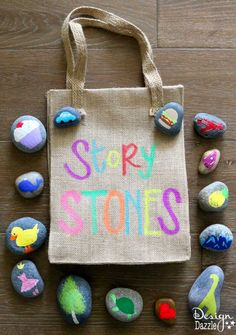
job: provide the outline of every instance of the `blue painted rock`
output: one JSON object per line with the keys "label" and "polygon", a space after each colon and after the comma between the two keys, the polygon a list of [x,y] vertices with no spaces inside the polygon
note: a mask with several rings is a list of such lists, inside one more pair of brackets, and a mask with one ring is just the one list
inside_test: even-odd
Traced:
{"label": "blue painted rock", "polygon": [[228,187],[223,183],[218,181],[210,184],[201,190],[198,196],[198,202],[201,209],[208,212],[220,212],[224,210],[227,207],[228,203],[228,198],[229,194]]}
{"label": "blue painted rock", "polygon": [[11,137],[12,141],[18,149],[22,151],[27,153],[31,153],[39,151],[45,145],[46,139],[46,131],[44,126],[39,119],[29,115],[25,115],[20,117],[16,119],[12,125],[11,130]]}
{"label": "blue painted rock", "polygon": [[206,138],[216,138],[222,136],[227,129],[227,125],[226,124],[223,120],[216,116],[210,114],[204,113],[199,113],[195,115],[194,120],[194,127],[197,133],[203,137]]}
{"label": "blue painted rock", "polygon": [[198,315],[205,316],[202,318],[206,318],[210,316],[214,318],[216,313],[218,313],[220,309],[220,296],[223,283],[224,279],[224,274],[221,268],[215,265],[213,265],[206,268],[200,275],[196,280],[191,288],[189,293],[188,298],[189,307],[193,314],[198,313]]}
{"label": "blue painted rock", "polygon": [[214,224],[207,227],[207,228],[203,230],[199,237],[200,244],[203,248],[214,251],[223,251],[229,249],[233,241],[233,235],[231,231],[227,226],[220,224]]}
{"label": "blue painted rock", "polygon": [[38,296],[43,292],[44,288],[44,284],[43,280],[38,271],[37,268],[34,263],[28,260],[23,260],[16,264],[12,271],[11,278],[12,284],[17,293],[18,293],[22,296],[28,298],[33,298]]}
{"label": "blue painted rock", "polygon": [[88,282],[84,279],[78,276],[70,275],[62,280],[59,285],[57,292],[57,300],[60,308],[65,318],[69,323],[78,325],[83,323],[90,316],[92,307],[92,297],[91,288]]}
{"label": "blue painted rock", "polygon": [[70,126],[74,126],[78,124],[81,120],[81,114],[79,110],[75,108],[71,107],[67,106],[69,107],[64,107],[62,108],[58,111],[57,112],[54,118],[54,124],[56,127],[63,128]]}
{"label": "blue painted rock", "polygon": [[116,319],[120,321],[127,322],[131,322],[139,317],[143,309],[143,300],[141,296],[137,291],[127,288],[116,288],[111,290],[107,293],[105,303],[106,303],[106,307],[110,315]]}
{"label": "blue painted rock", "polygon": [[199,166],[199,173],[204,174],[208,174],[216,169],[220,159],[220,151],[217,149],[213,149],[205,152],[202,157]]}
{"label": "blue painted rock", "polygon": [[155,304],[155,312],[157,317],[165,323],[171,325],[175,324],[176,320],[176,306],[174,300],[169,298],[160,298],[162,299],[158,299]]}
{"label": "blue painted rock", "polygon": [[171,103],[168,103],[162,108],[155,113],[154,118],[155,124],[158,129],[165,134],[174,136],[174,135],[178,134],[181,128],[183,119],[184,113],[183,107],[179,104],[174,102],[169,102]]}
{"label": "blue painted rock", "polygon": [[33,198],[37,196],[42,192],[44,185],[44,179],[42,175],[40,173],[32,171],[21,175],[16,179],[15,184],[18,191],[24,198]]}
{"label": "blue painted rock", "polygon": [[22,255],[25,254],[30,253],[36,250],[43,244],[45,240],[47,235],[47,231],[45,227],[41,222],[34,219],[30,217],[23,217],[16,220],[11,223],[8,227],[6,231],[6,245],[13,253]]}

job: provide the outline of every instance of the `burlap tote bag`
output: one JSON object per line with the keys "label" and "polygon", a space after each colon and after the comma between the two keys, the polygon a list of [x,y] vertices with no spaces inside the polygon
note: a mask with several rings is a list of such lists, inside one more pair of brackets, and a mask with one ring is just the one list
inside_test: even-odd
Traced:
{"label": "burlap tote bag", "polygon": [[[185,160],[184,135],[183,127],[177,136],[166,136],[155,128],[153,114],[167,102],[177,102],[183,105],[183,85],[162,86],[162,81],[154,63],[150,44],[144,33],[138,28],[120,17],[99,9],[88,7],[80,7],[71,12],[63,23],[62,32],[67,61],[67,78],[66,89],[53,89],[47,93],[49,141],[48,146],[50,181],[50,210],[51,222],[49,244],[49,261],[54,263],[100,264],[104,263],[135,264],[175,262],[187,261],[190,257],[190,246],[188,194]],[[83,30],[85,26],[103,28],[116,33],[133,37],[137,40],[140,48],[145,87],[141,88],[118,88],[84,89],[87,54],[87,49]],[[53,121],[57,111],[66,105],[78,108],[83,116],[81,121],[77,126],[62,128],[56,127]]]}

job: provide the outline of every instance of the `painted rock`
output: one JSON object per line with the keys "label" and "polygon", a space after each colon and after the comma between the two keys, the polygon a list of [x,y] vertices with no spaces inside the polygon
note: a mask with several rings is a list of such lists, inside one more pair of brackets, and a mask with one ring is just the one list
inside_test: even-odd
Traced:
{"label": "painted rock", "polygon": [[6,231],[6,245],[13,253],[22,255],[25,254],[30,253],[38,249],[44,242],[46,238],[47,232],[46,228],[41,222],[34,219],[30,217],[23,217],[16,220],[11,223],[8,227]]}
{"label": "painted rock", "polygon": [[196,280],[190,290],[188,297],[189,308],[190,308],[193,314],[197,313],[202,316],[207,317],[214,317],[217,312],[218,314],[220,307],[220,295],[224,279],[224,274],[221,268],[215,265],[213,265],[206,268],[200,275]]}
{"label": "painted rock", "polygon": [[18,293],[22,296],[28,298],[32,298],[36,297],[42,293],[44,289],[44,282],[39,273],[34,263],[28,260],[23,260],[16,264],[12,271],[11,276],[11,278],[12,284],[17,293]]}
{"label": "painted rock", "polygon": [[120,321],[127,322],[131,322],[139,317],[143,309],[143,300],[140,294],[132,289],[126,288],[116,288],[109,291],[106,296],[106,307],[111,316]]}
{"label": "painted rock", "polygon": [[194,127],[197,133],[203,137],[208,138],[216,138],[222,136],[227,129],[227,125],[226,124],[223,120],[216,116],[210,114],[204,113],[199,113],[195,115],[194,120]]}
{"label": "painted rock", "polygon": [[228,194],[229,196],[228,188],[224,183],[220,182],[217,181],[210,184],[201,190],[198,196],[198,202],[201,209],[208,212],[220,212],[226,208],[228,204]]}
{"label": "painted rock", "polygon": [[207,174],[215,170],[219,162],[220,158],[220,151],[216,149],[212,149],[214,150],[209,150],[204,153],[201,159],[199,166],[199,173],[203,174]]}
{"label": "painted rock", "polygon": [[15,184],[18,191],[24,198],[33,198],[37,196],[42,192],[44,185],[44,179],[42,175],[40,173],[32,171],[21,175],[16,179]]}
{"label": "painted rock", "polygon": [[90,316],[92,307],[92,299],[91,288],[88,282],[84,279],[78,276],[74,275],[70,275],[63,279],[60,283],[57,292],[57,300],[60,308],[65,318],[69,323],[78,325],[81,324]]}
{"label": "painted rock", "polygon": [[208,249],[214,251],[223,251],[229,249],[233,241],[233,235],[231,231],[227,226],[220,224],[214,224],[207,227],[207,228],[203,230],[199,237],[200,244],[203,248]]}
{"label": "painted rock", "polygon": [[56,114],[54,118],[54,124],[56,127],[63,128],[70,126],[74,126],[78,124],[81,120],[81,114],[79,110],[75,108],[71,107],[67,106],[69,107],[64,107],[59,110]]}
{"label": "painted rock", "polygon": [[174,300],[173,300],[169,298],[161,298],[163,299],[158,299],[155,304],[155,312],[157,317],[164,322],[170,325],[175,324],[176,320],[176,308]]}
{"label": "painted rock", "polygon": [[39,151],[45,144],[46,140],[46,131],[44,126],[39,119],[29,115],[25,115],[27,116],[22,116],[16,119],[11,128],[11,137],[12,141],[18,149],[22,151],[27,153],[31,153]]}
{"label": "painted rock", "polygon": [[154,118],[155,124],[158,129],[165,134],[174,136],[174,135],[178,134],[181,128],[183,119],[184,113],[183,107],[179,104],[174,102],[170,102],[165,105],[165,106],[155,113]]}

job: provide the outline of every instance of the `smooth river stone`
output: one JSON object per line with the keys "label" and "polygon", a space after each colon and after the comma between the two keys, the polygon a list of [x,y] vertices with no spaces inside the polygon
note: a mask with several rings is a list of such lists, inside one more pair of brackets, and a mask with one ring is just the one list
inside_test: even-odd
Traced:
{"label": "smooth river stone", "polygon": [[163,107],[155,113],[154,118],[155,124],[158,129],[163,133],[173,136],[177,135],[180,131],[182,124],[184,113],[183,107],[179,104],[175,102],[172,102],[168,103]]}
{"label": "smooth river stone", "polygon": [[64,107],[57,111],[57,112],[54,118],[54,124],[56,127],[63,128],[77,125],[81,120],[81,114],[79,110],[75,108],[68,106],[66,107]]}
{"label": "smooth river stone", "polygon": [[227,129],[227,126],[225,122],[220,118],[214,115],[209,114],[205,113],[199,113],[195,115],[194,120],[194,128],[198,134],[205,138],[216,138],[222,136]]}
{"label": "smooth river stone", "polygon": [[78,276],[74,275],[70,275],[63,279],[60,283],[57,290],[57,298],[58,304],[63,315],[67,322],[71,324],[77,325],[81,324],[87,320],[91,313],[92,307],[92,297],[91,288],[88,282],[84,279]]}
{"label": "smooth river stone", "polygon": [[167,324],[171,325],[175,324],[176,320],[176,306],[174,300],[173,300],[169,298],[160,298],[162,299],[158,299],[155,304],[155,312],[157,317],[161,320]]}
{"label": "smooth river stone", "polygon": [[210,316],[214,318],[216,313],[218,313],[220,309],[220,296],[222,287],[224,280],[224,274],[221,268],[215,265],[213,265],[206,268],[200,275],[196,280],[190,290],[188,297],[188,301],[189,307],[193,314],[197,313],[201,316],[203,311],[205,319]]}
{"label": "smooth river stone", "polygon": [[217,149],[213,149],[205,152],[202,157],[199,166],[199,173],[204,174],[208,174],[216,169],[220,159],[220,151]]}
{"label": "smooth river stone", "polygon": [[199,237],[200,244],[203,248],[214,251],[223,251],[229,249],[233,241],[233,235],[231,231],[227,226],[220,224],[214,224],[207,227],[207,228],[202,231]]}
{"label": "smooth river stone", "polygon": [[16,254],[22,255],[30,253],[36,250],[43,244],[45,240],[47,235],[47,231],[45,226],[41,222],[30,217],[23,217],[16,220],[11,223],[8,227],[6,231],[6,244],[10,251]]}
{"label": "smooth river stone", "polygon": [[228,197],[229,193],[228,188],[224,183],[217,181],[216,181],[203,188],[199,193],[198,198],[198,202],[200,207],[203,211],[210,212],[220,212],[222,211],[227,207],[228,203]]}
{"label": "smooth river stone", "polygon": [[44,186],[44,180],[43,176],[39,173],[34,171],[32,171],[21,175],[16,179],[15,184],[18,191],[24,198],[34,198],[39,195],[42,191]]}
{"label": "smooth river stone", "polygon": [[43,280],[38,271],[37,268],[34,263],[28,260],[23,260],[16,264],[12,271],[11,278],[12,284],[17,293],[18,293],[22,296],[28,298],[32,298],[36,297],[42,293],[44,289],[44,284]]}
{"label": "smooth river stone", "polygon": [[120,321],[125,322],[129,322],[133,321],[139,317],[143,309],[143,300],[141,296],[137,291],[127,288],[116,288],[111,290],[107,293],[105,301],[107,310],[111,316]]}

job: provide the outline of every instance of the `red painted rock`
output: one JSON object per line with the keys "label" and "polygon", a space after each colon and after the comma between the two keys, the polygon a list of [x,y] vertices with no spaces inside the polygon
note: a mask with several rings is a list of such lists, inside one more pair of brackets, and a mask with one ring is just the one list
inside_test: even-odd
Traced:
{"label": "red painted rock", "polygon": [[161,298],[163,299],[158,299],[155,304],[155,312],[157,317],[161,320],[167,324],[171,325],[175,324],[176,320],[176,308],[175,303],[172,299],[168,298]]}
{"label": "red painted rock", "polygon": [[213,149],[205,152],[202,157],[199,166],[199,173],[203,174],[207,174],[215,170],[219,162],[220,158],[220,151],[217,149]]}

